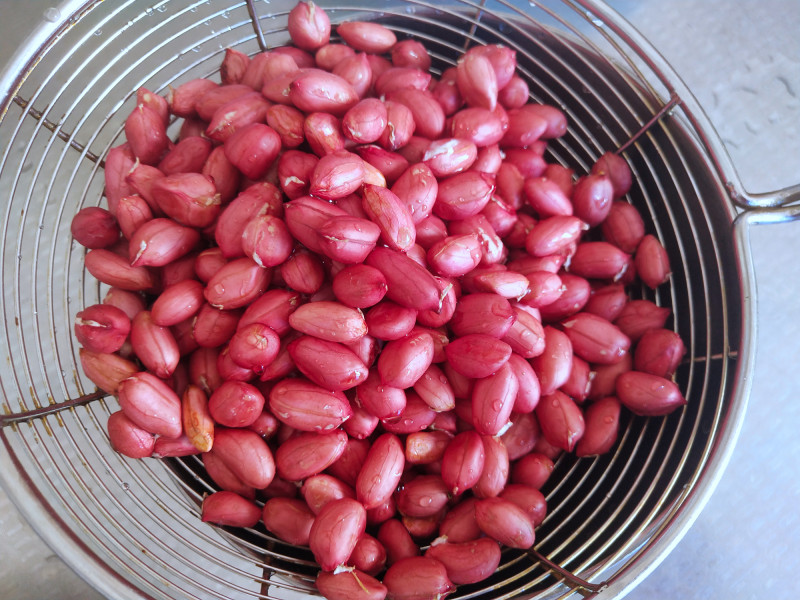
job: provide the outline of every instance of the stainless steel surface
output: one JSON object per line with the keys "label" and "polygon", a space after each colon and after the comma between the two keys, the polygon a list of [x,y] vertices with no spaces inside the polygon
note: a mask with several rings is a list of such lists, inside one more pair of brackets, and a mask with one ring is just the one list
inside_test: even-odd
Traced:
{"label": "stainless steel surface", "polygon": [[[777,340],[786,343],[796,343],[797,331],[792,334],[792,328],[784,323],[797,322],[797,319],[776,319],[780,325],[768,330],[768,340],[761,342],[764,335],[764,321],[770,321],[770,317],[774,318],[778,314],[791,315],[792,305],[790,293],[786,291],[787,286],[791,291],[792,278],[780,276],[793,273],[797,274],[798,269],[792,261],[781,260],[793,253],[787,251],[787,245],[791,248],[792,236],[790,226],[772,226],[768,228],[756,228],[751,234],[756,242],[769,244],[768,260],[760,260],[756,252],[755,270],[760,288],[761,296],[761,310],[760,315],[766,315],[766,319],[762,317],[762,326],[759,332],[759,339],[760,349],[753,396],[754,400],[751,404],[750,412],[759,410],[753,406],[759,402],[762,396],[768,400],[778,400],[779,404],[771,404],[773,411],[777,406],[782,409],[782,420],[777,423],[772,422],[773,412],[767,411],[759,423],[766,423],[769,427],[760,428],[756,430],[759,434],[758,440],[762,442],[764,447],[775,448],[776,442],[773,436],[777,437],[780,432],[785,432],[787,435],[781,439],[780,450],[785,452],[784,456],[791,456],[792,443],[796,444],[795,438],[788,435],[792,420],[792,407],[789,400],[793,396],[791,382],[787,385],[780,385],[786,381],[785,375],[792,373],[786,362],[786,354],[764,358],[764,345],[768,353]],[[772,536],[763,536],[765,540],[753,535],[741,535],[741,539],[748,544],[735,543],[739,538],[729,540],[721,536],[721,540],[712,538],[711,544],[702,549],[706,551],[692,556],[694,560],[684,560],[682,550],[698,528],[698,524],[702,524],[708,509],[701,514],[699,520],[684,541],[680,544],[675,552],[671,553],[666,562],[632,594],[632,597],[652,597],[656,596],[671,597],[677,597],[677,591],[687,597],[715,597],[738,598],[758,597],[754,595],[747,595],[755,592],[755,587],[747,588],[747,579],[744,585],[740,584],[727,592],[721,592],[720,583],[716,580],[721,578],[720,572],[709,584],[708,579],[694,581],[692,576],[686,576],[687,571],[696,575],[699,579],[700,575],[710,575],[704,567],[698,574],[697,565],[703,564],[702,559],[709,560],[708,556],[717,557],[720,551],[730,551],[735,548],[737,552],[731,559],[745,560],[740,563],[743,567],[737,571],[743,573],[752,572],[744,567],[753,564],[764,564],[765,557],[772,559],[772,552],[766,551],[756,555],[749,553],[750,546],[759,541],[768,544],[765,550],[769,550],[776,545],[780,549],[780,543],[769,543],[776,539]],[[796,75],[797,70],[793,71],[796,77],[792,80],[792,64],[796,69],[797,63],[792,61],[792,57],[796,61],[799,52],[791,53],[792,43],[796,44],[795,39],[787,40],[787,45],[779,46],[778,52],[786,52],[786,48],[790,49],[789,53],[783,56],[789,56],[784,66],[788,68],[788,72],[778,67],[772,78],[765,82],[774,86],[776,82],[780,82],[782,77],[787,82],[785,86],[786,92],[782,97],[783,91],[779,88],[774,90],[767,85],[767,89],[773,92],[770,96],[770,101],[773,102],[781,98],[786,98],[786,103],[781,105],[766,117],[767,122],[771,119],[773,114],[777,114],[779,123],[786,123],[787,125],[767,134],[769,140],[770,133],[780,140],[784,140],[786,144],[786,151],[777,153],[774,159],[755,161],[745,152],[746,167],[760,164],[762,169],[773,167],[779,168],[782,158],[789,174],[785,180],[769,181],[763,181],[764,173],[761,169],[755,174],[754,185],[750,185],[746,174],[744,178],[747,185],[756,191],[764,191],[781,187],[796,183],[796,176],[799,171],[797,165],[792,163],[792,157],[800,156],[797,152],[797,95]],[[663,34],[662,25],[669,13],[665,3],[659,3],[657,8],[650,7],[651,22],[642,16],[642,23],[645,36],[658,45],[658,36]],[[636,19],[637,11],[647,11],[651,3],[636,3],[635,8],[624,3],[618,3],[624,14],[633,20],[635,24],[639,24]],[[794,563],[791,562],[792,558],[788,552],[781,553],[779,550],[776,555],[779,560],[782,555],[785,561],[777,560],[772,568],[774,574],[776,567],[785,567],[787,575],[793,572],[792,568],[797,566],[796,557]],[[680,68],[680,54],[678,54],[678,64],[672,56],[667,55],[667,59],[676,67],[678,72],[686,78],[686,73],[691,73],[693,69],[697,69],[699,65],[706,64],[706,61],[688,61],[686,70]],[[773,273],[775,280],[782,286],[774,291],[775,295],[765,299],[769,294],[764,292],[763,277],[765,272],[768,276]],[[758,377],[765,377],[761,373],[765,373],[772,388],[764,386],[766,390],[773,390],[777,393],[770,396],[763,393],[758,394]],[[790,528],[797,525],[796,520],[792,521],[788,512],[784,513],[779,511],[783,531],[794,531]],[[746,482],[739,481],[732,484],[736,493],[735,498],[741,498],[742,493],[740,488],[745,487],[751,495],[754,491],[750,486],[741,484]],[[749,524],[747,520],[753,520],[753,514],[749,510],[744,516],[748,519],[731,519],[737,525],[737,529],[744,527]],[[786,27],[786,14],[790,19],[792,14],[791,10],[784,10],[782,23],[773,23],[774,27],[770,31],[780,31],[781,26]],[[691,48],[690,41],[685,38],[677,37],[683,40],[683,46],[679,46],[681,52],[688,52],[691,57],[696,56],[685,49]],[[764,469],[757,471],[750,470],[750,474],[755,477],[762,476],[762,483],[767,483],[771,486],[775,485],[775,481],[763,482]],[[778,297],[780,302],[774,305],[766,304],[773,307],[765,313],[763,309],[765,302],[771,302],[774,297]],[[770,377],[770,373],[775,373],[774,369],[781,369],[780,364],[784,365],[784,377],[774,376]],[[676,569],[668,571],[669,575],[662,577],[661,575],[670,564],[679,561]],[[709,73],[700,77],[700,85],[713,82]],[[757,126],[761,123],[762,112],[755,115],[748,115]],[[780,590],[776,585],[774,590],[770,590],[769,598],[780,598]],[[760,454],[751,449],[750,453],[745,450],[745,458],[752,460]],[[725,127],[730,124],[723,121],[721,125],[715,122],[729,142],[731,137],[725,135]],[[692,14],[692,7],[688,4],[682,7],[684,17]],[[747,78],[753,74],[745,71],[739,73],[746,84],[751,80]],[[730,582],[730,564],[724,564],[725,578]],[[742,139],[744,144],[752,144],[753,140],[744,135],[741,139],[733,136],[733,140]],[[787,497],[797,496],[797,489],[783,488],[788,492]],[[768,151],[773,149],[772,144],[764,143],[770,149],[762,149],[762,154],[769,156]],[[700,26],[690,20],[686,26],[687,31],[691,31],[693,25],[697,27]],[[736,453],[730,469],[735,469],[739,464]],[[742,164],[734,153],[734,163],[744,172],[741,166]],[[725,80],[726,83],[734,82],[736,73],[733,71],[733,76]],[[752,71],[758,76],[763,75],[763,68]],[[748,416],[745,427],[745,435],[752,418]],[[769,438],[760,433],[766,429],[772,434]],[[765,4],[770,6],[770,2],[759,4],[759,10],[765,10]],[[764,578],[762,577],[759,582],[760,590],[764,589]],[[636,595],[640,594],[646,594],[649,585],[655,585],[655,588],[650,588],[650,595]],[[777,469],[782,462],[776,460],[772,465]],[[691,81],[687,81],[691,89],[698,93]],[[781,456],[777,451],[771,453],[771,458]],[[725,488],[725,482],[731,478],[727,476],[723,480],[722,492]],[[648,32],[646,27],[649,22],[653,28],[652,32]],[[702,4],[711,10],[714,3]],[[719,494],[713,498],[709,507],[713,506]],[[737,451],[738,455],[742,456],[741,446]],[[759,465],[763,465],[763,460],[756,459]],[[715,13],[714,17],[719,17],[723,12]],[[770,39],[781,39],[773,34]],[[701,103],[707,107],[702,97],[700,97]],[[0,582],[5,582],[8,578],[2,577]],[[675,577],[675,570],[680,573],[679,577]],[[27,8],[35,3],[26,3]],[[30,597],[21,594],[18,598]],[[794,123],[794,133],[792,134],[792,123]],[[788,3],[784,8],[792,8]],[[779,53],[777,60],[780,62],[781,57]],[[728,522],[719,524],[729,526]],[[721,91],[726,92],[723,84]],[[795,407],[793,416],[797,416]],[[749,555],[751,562],[746,562]],[[692,588],[685,588],[691,583]],[[716,19],[711,23],[719,23]],[[0,593],[5,599],[6,594]],[[715,7],[720,10],[721,5]],[[797,31],[793,27],[790,31]],[[792,169],[795,177],[792,178]],[[759,532],[758,528],[752,531]],[[17,596],[8,596],[15,599]],[[756,556],[760,562],[755,561]],[[784,244],[779,244],[782,239]],[[726,2],[724,6],[730,6]],[[0,10],[4,5],[0,4]],[[776,374],[781,375],[780,370]],[[771,471],[775,474],[779,471]],[[772,486],[767,489],[775,489]],[[769,579],[766,583],[769,587]],[[0,586],[0,592],[4,589]],[[793,422],[797,423],[796,417]],[[669,37],[671,43],[673,38]],[[752,99],[751,95],[746,97]],[[791,155],[794,148],[795,153]],[[713,32],[713,27],[709,29]],[[728,101],[726,96],[724,101]],[[795,394],[797,389],[795,385]],[[768,517],[772,515],[764,515]]]}

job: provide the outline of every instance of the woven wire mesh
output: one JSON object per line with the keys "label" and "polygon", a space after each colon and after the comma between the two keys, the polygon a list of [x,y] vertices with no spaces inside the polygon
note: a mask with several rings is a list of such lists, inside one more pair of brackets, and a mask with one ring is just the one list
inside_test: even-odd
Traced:
{"label": "woven wire mesh", "polygon": [[[5,481],[21,509],[69,564],[109,596],[129,598],[293,598],[311,594],[315,569],[310,552],[283,543],[262,529],[230,530],[200,523],[199,506],[203,494],[215,490],[197,458],[131,461],[111,452],[104,429],[106,417],[118,407],[114,398],[92,395],[95,387],[81,374],[71,324],[77,309],[100,301],[105,291],[83,268],[84,249],[70,239],[71,216],[84,206],[104,205],[102,157],[124,139],[123,124],[141,86],[165,96],[169,89],[198,76],[216,79],[226,47],[251,54],[287,43],[286,17],[294,2],[219,2],[172,0],[152,4],[132,1],[75,3],[60,28],[32,55],[0,108],[0,191],[5,227],[0,238],[2,297],[2,402]],[[536,551],[567,571],[618,591],[655,563],[696,514],[719,457],[730,444],[740,410],[741,367],[736,358],[743,339],[743,295],[731,226],[735,212],[679,97],[605,6],[583,2],[413,1],[362,2],[319,2],[335,23],[355,19],[380,21],[402,37],[418,38],[430,49],[435,73],[452,65],[462,51],[475,44],[502,43],[516,49],[520,74],[529,82],[532,100],[561,106],[570,122],[566,136],[549,144],[547,158],[584,174],[605,150],[619,150],[633,169],[634,185],[628,197],[669,252],[674,274],[656,293],[644,287],[633,292],[673,310],[669,325],[681,334],[689,351],[676,377],[690,404],[667,418],[624,417],[619,441],[610,454],[595,458],[561,457],[545,489],[549,515],[537,531]],[[534,556],[508,549],[496,574],[486,582],[459,588],[457,598],[564,598],[589,592]]]}

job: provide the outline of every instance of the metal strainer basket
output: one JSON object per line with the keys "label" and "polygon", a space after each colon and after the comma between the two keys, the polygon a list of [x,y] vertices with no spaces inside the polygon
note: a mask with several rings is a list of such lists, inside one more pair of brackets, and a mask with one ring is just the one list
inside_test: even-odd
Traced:
{"label": "metal strainer basket", "polygon": [[[114,397],[103,397],[81,373],[71,324],[77,309],[100,301],[105,290],[83,270],[84,249],[70,239],[70,218],[82,207],[103,204],[103,156],[123,139],[123,124],[141,85],[163,95],[171,87],[196,77],[215,77],[226,47],[250,54],[289,42],[285,24],[294,0],[167,0],[156,2],[64,2],[27,41],[0,80],[0,200],[5,226],[0,237],[2,391],[0,472],[5,489],[36,530],[67,563],[106,596],[114,598],[298,598],[313,594],[314,563],[310,552],[287,545],[262,530],[228,530],[199,522],[201,496],[215,489],[196,458],[133,461],[111,452],[105,431],[106,417],[118,408]],[[602,3],[585,0],[502,1],[408,0],[321,2],[334,23],[355,19],[383,22],[402,38],[415,37],[428,45],[437,72],[453,64],[459,54],[474,44],[502,43],[514,48],[534,100],[562,107],[570,120],[567,135],[550,144],[547,157],[584,173],[605,150],[620,151],[633,169],[634,185],[628,197],[669,252],[674,272],[668,286],[636,292],[674,311],[669,325],[681,334],[689,352],[675,377],[690,403],[667,418],[624,417],[619,442],[608,456],[586,459],[562,456],[545,490],[549,509],[532,553],[505,551],[500,568],[488,581],[459,589],[457,598],[532,599],[622,595],[657,565],[688,529],[713,490],[731,452],[743,418],[753,360],[754,288],[747,235],[750,224],[798,217],[798,187],[760,196],[744,193],[724,150],[690,93],[646,41]]]}

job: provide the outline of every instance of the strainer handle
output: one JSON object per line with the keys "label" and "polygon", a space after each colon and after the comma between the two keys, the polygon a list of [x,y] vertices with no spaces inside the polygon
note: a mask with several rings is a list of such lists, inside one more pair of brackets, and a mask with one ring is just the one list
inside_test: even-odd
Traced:
{"label": "strainer handle", "polygon": [[[771,215],[785,214],[781,221],[797,219],[797,211],[792,209],[795,204],[800,203],[800,183],[774,191],[761,193],[752,193],[737,190],[732,184],[728,184],[732,200],[738,205],[746,207],[746,210],[753,210],[759,213],[764,212],[764,222],[774,222],[775,217]],[[787,210],[781,210],[782,206]]]}
{"label": "strainer handle", "polygon": [[[783,194],[782,203],[763,206],[756,205],[743,211],[736,219],[736,227],[746,227],[757,225],[783,223],[800,220],[800,184],[777,191],[771,196],[777,198],[777,194]],[[771,195],[766,193],[757,195],[767,198]]]}

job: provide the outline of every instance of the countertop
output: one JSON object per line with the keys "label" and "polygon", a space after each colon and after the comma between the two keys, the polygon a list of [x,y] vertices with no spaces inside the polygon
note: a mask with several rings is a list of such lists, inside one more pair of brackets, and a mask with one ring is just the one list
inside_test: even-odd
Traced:
{"label": "countertop", "polygon": [[[800,567],[800,480],[796,459],[800,454],[800,379],[796,365],[800,338],[800,223],[756,227],[751,233],[757,285],[757,355],[750,402],[741,435],[729,465],[708,504],[681,542],[651,575],[626,597],[632,600],[670,599],[785,600],[796,598],[795,583]],[[800,181],[800,1],[792,0],[610,0],[610,5],[621,13],[660,51],[692,90],[723,139],[748,191],[771,191]],[[44,545],[0,489],[0,597],[4,600],[93,600],[101,598]],[[49,4],[40,0],[0,0],[0,65],[4,64],[26,32],[42,18]]]}

